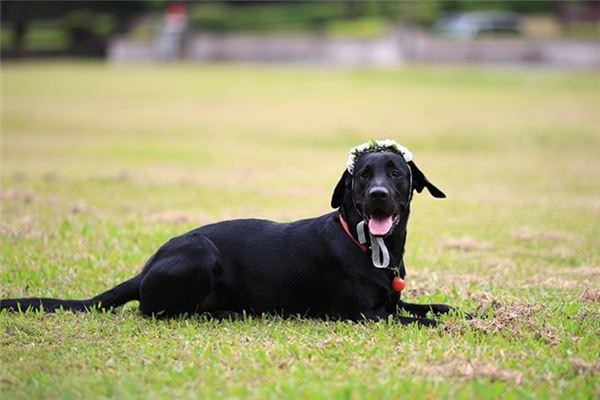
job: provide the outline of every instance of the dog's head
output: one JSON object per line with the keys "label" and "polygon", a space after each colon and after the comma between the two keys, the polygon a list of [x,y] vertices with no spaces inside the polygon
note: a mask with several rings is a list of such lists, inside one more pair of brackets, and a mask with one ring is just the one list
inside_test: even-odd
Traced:
{"label": "dog's head", "polygon": [[351,174],[347,169],[343,174],[334,191],[331,202],[333,208],[343,207],[347,210],[355,209],[365,221],[372,235],[385,237],[391,235],[401,218],[408,212],[413,189],[419,193],[426,187],[433,197],[441,198],[446,197],[444,193],[431,183],[413,161],[406,161],[402,154],[392,151],[381,151],[362,154],[354,162]]}

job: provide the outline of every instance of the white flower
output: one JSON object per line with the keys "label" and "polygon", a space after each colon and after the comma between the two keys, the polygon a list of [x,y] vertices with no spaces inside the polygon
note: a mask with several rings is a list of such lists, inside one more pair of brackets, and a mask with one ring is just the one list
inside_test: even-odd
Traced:
{"label": "white flower", "polygon": [[406,162],[412,161],[413,157],[412,153],[405,147],[390,139],[369,141],[352,148],[349,152],[349,155],[347,163],[347,170],[352,176],[354,169],[354,165],[357,159],[363,154],[371,152],[386,151],[392,151],[402,155]]}
{"label": "white flower", "polygon": [[403,156],[406,162],[409,162],[413,160],[413,156],[411,151],[407,148],[401,145],[397,144],[397,148],[398,150]]}
{"label": "white flower", "polygon": [[398,143],[393,140],[389,139],[384,139],[386,140],[377,140],[376,143],[381,146],[384,147],[393,147],[393,148],[397,147]]}

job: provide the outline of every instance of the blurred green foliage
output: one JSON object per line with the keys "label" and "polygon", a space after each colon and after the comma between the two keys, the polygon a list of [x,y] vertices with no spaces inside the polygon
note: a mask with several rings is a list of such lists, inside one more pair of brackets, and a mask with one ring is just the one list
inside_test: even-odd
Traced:
{"label": "blurred green foliage", "polygon": [[[282,31],[309,30],[343,32],[353,36],[355,32],[354,27],[359,26],[359,36],[363,35],[360,28],[379,26],[375,31],[379,34],[381,26],[394,22],[406,22],[427,27],[432,25],[438,18],[447,13],[485,9],[490,9],[521,12],[525,14],[534,13],[551,13],[556,11],[555,3],[548,1],[526,2],[494,1],[487,2],[467,1],[413,1],[405,2],[383,1],[346,1],[342,2],[295,2],[291,3],[281,2],[255,3],[246,4],[222,2],[218,3],[210,2],[194,3],[189,6],[189,15],[191,26],[203,30],[217,32],[246,31]],[[357,20],[362,20],[357,25]]]}
{"label": "blurred green foliage", "polygon": [[[478,10],[496,10],[513,11],[528,15],[559,15],[559,5],[552,1],[492,1],[454,0],[450,1],[376,1],[286,2],[282,1],[258,2],[225,1],[221,2],[186,2],[189,25],[193,30],[216,33],[261,32],[285,33],[290,32],[311,32],[324,35],[365,38],[383,35],[389,28],[400,24],[430,27],[442,16],[451,13]],[[169,2],[164,0],[146,0],[142,1],[122,1],[50,2],[38,1],[24,2],[10,1],[1,3],[2,32],[1,45],[2,50],[27,51],[70,51],[74,53],[96,52],[100,53],[111,36],[128,32],[136,39],[152,40],[162,23],[162,16]],[[586,26],[581,29],[577,27],[569,30],[576,37],[598,37],[597,29]],[[145,23],[139,24],[139,18],[143,16],[148,17]],[[574,1],[568,6],[575,7],[582,2]]]}
{"label": "blurred green foliage", "polygon": [[[93,42],[102,44],[112,35],[115,29],[115,18],[109,14],[96,13],[88,10],[75,10],[56,20],[38,20],[30,22],[23,38],[22,49],[29,51],[66,51],[83,42],[86,43]],[[3,50],[10,49],[16,36],[13,27],[10,23],[2,27],[1,34],[1,46]]]}
{"label": "blurred green foliage", "polygon": [[351,21],[335,21],[329,24],[327,28],[327,34],[336,37],[346,37],[369,38],[378,37],[385,33],[388,28],[388,24],[384,21],[378,18],[372,17],[367,17]]}
{"label": "blurred green foliage", "polygon": [[79,9],[68,13],[60,20],[60,25],[64,27],[64,29],[70,32],[85,32],[89,34],[100,38],[109,36],[115,29],[115,24],[114,17],[109,14],[98,13],[83,9]]}
{"label": "blurred green foliage", "polygon": [[[194,4],[189,7],[189,20],[192,27],[201,30],[217,32],[248,31],[304,31],[308,30],[325,32],[329,29],[338,30],[343,23],[347,21],[350,27],[356,26],[356,21],[367,20],[366,24],[372,24],[375,19],[377,25],[398,15],[400,8],[398,3],[358,3],[328,2],[318,3],[297,3],[256,5],[236,7],[223,3],[208,3]],[[348,28],[349,33],[354,30]]]}
{"label": "blurred green foliage", "polygon": [[[38,51],[55,50],[62,51],[67,50],[70,44],[70,39],[67,31],[52,21],[34,21],[31,26],[27,31],[24,37],[24,48],[33,51]],[[3,26],[0,34],[1,40],[1,47],[3,50],[11,47],[14,39],[14,34],[12,28]]]}

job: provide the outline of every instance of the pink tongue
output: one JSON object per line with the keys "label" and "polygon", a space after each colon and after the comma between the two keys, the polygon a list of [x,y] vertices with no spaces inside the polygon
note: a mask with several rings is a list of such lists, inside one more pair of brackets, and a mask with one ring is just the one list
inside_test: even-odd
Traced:
{"label": "pink tongue", "polygon": [[387,234],[390,230],[392,226],[393,221],[391,216],[382,218],[375,217],[373,216],[369,221],[368,227],[371,234],[377,236],[383,236]]}

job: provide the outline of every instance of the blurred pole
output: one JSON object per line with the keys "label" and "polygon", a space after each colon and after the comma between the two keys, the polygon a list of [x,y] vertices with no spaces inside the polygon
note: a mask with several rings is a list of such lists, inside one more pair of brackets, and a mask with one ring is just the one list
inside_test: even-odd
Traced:
{"label": "blurred pole", "polygon": [[179,1],[168,5],[165,11],[164,24],[157,40],[157,47],[159,58],[168,61],[177,59],[181,57],[183,50],[184,40],[184,36],[187,26],[187,17],[185,5]]}

